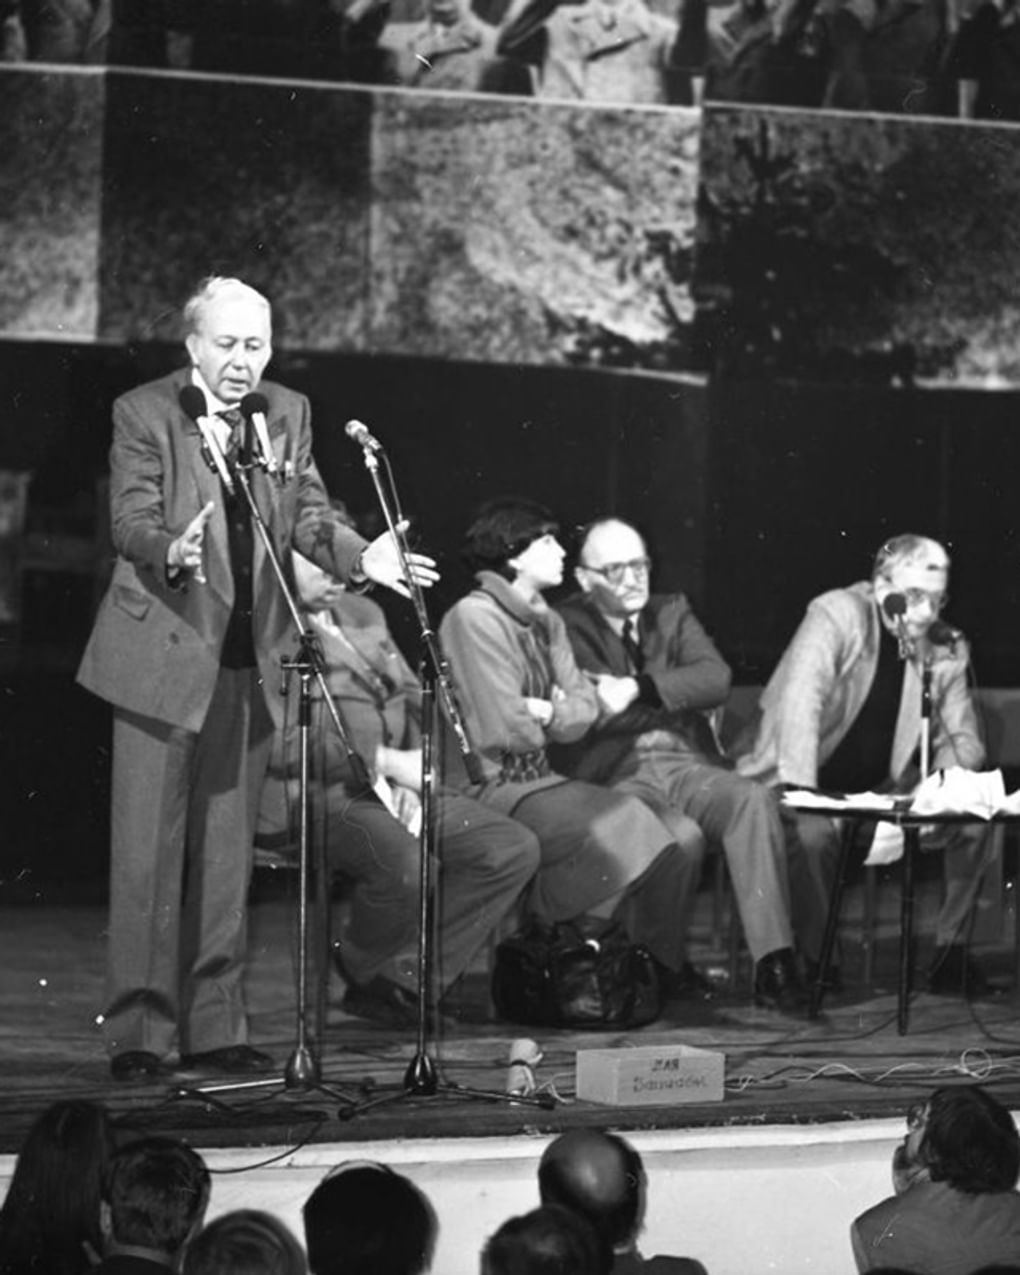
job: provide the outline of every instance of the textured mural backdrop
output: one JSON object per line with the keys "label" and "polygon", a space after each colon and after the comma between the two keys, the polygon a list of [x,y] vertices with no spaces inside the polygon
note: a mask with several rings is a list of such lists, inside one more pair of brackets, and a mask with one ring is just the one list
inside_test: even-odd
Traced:
{"label": "textured mural backdrop", "polygon": [[105,79],[101,72],[58,73],[9,66],[0,71],[0,323],[0,333],[70,340],[95,337],[98,305],[98,269]]}
{"label": "textured mural backdrop", "polygon": [[1016,215],[1020,193],[1020,131],[1016,127],[773,110],[713,109],[707,113],[702,142],[702,183],[696,292],[699,299],[698,331],[705,361],[735,379],[780,375],[802,379],[907,383],[912,380],[991,387],[1020,382],[1020,227]]}
{"label": "textured mural backdrop", "polygon": [[373,123],[372,347],[379,349],[494,361],[671,369],[685,366],[691,314],[690,283],[694,237],[699,125],[696,111],[592,108],[507,99],[402,94],[380,95]]}

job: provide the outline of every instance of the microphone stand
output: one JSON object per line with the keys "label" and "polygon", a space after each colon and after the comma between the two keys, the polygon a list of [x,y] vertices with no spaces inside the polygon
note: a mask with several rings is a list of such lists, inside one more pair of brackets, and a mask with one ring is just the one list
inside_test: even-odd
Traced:
{"label": "microphone stand", "polygon": [[375,440],[362,444],[365,468],[369,471],[388,530],[396,546],[400,564],[418,619],[423,653],[421,661],[421,815],[419,833],[419,906],[417,1012],[415,1051],[405,1071],[401,1089],[339,1109],[338,1118],[346,1121],[372,1108],[414,1097],[432,1098],[438,1094],[551,1109],[556,1101],[550,1094],[519,1096],[495,1090],[480,1090],[442,1080],[436,1059],[428,1050],[429,994],[431,983],[434,904],[432,866],[436,857],[434,748],[437,688],[462,754],[468,776],[474,782],[481,781],[481,768],[477,755],[471,750],[454,690],[452,677],[430,621],[422,589],[410,567],[406,529],[389,464],[387,470],[392,496],[391,500],[380,478],[378,455],[383,450]]}
{"label": "microphone stand", "polygon": [[[308,913],[308,890],[310,859],[310,826],[309,739],[311,716],[311,682],[316,682],[358,785],[374,798],[365,761],[356,752],[325,681],[322,658],[311,630],[306,627],[278,553],[253,495],[250,478],[255,465],[252,459],[252,426],[250,413],[247,417],[242,457],[230,467],[235,486],[243,495],[299,637],[298,653],[293,659],[281,661],[284,674],[282,693],[286,694],[290,673],[297,673],[300,680],[299,720],[299,893],[298,916],[298,976],[295,1045],[282,1074],[173,1090],[174,1097],[198,1096],[257,1089],[282,1083],[286,1090],[317,1091],[349,1105],[356,1101],[343,1091],[323,1083],[320,1063],[307,1033]],[[325,858],[320,848],[315,866],[317,890],[329,905]],[[324,1034],[325,1000],[319,991],[317,1033],[320,1045]],[[219,450],[215,437],[211,445]]]}

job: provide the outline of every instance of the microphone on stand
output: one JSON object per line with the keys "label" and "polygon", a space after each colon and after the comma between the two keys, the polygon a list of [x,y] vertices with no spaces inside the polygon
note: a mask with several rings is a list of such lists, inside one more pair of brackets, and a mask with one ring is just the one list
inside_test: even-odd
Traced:
{"label": "microphone on stand", "polygon": [[912,644],[905,631],[904,617],[907,610],[907,603],[905,595],[899,592],[894,592],[886,595],[881,604],[885,616],[894,624],[899,646],[899,655],[901,659],[908,659],[912,654]]}
{"label": "microphone on stand", "polygon": [[935,619],[929,627],[926,635],[930,643],[936,646],[945,646],[954,649],[959,642],[965,638],[961,630],[940,619]]}
{"label": "microphone on stand", "polygon": [[217,438],[211,419],[208,415],[205,396],[201,389],[192,384],[183,387],[179,394],[179,404],[184,413],[197,425],[203,440],[203,449],[208,465],[219,475],[224,486],[229,493],[233,494],[234,490],[233,478]]}
{"label": "microphone on stand", "polygon": [[[268,473],[274,473],[279,469],[279,464],[270,442],[266,417],[268,409],[268,401],[262,393],[253,390],[244,396],[239,405],[245,420],[245,430],[244,441],[245,463],[250,466],[254,459]],[[257,445],[257,457],[253,454],[255,450],[252,437],[253,431]]]}
{"label": "microphone on stand", "polygon": [[345,433],[349,438],[368,452],[379,453],[384,451],[382,444],[372,434],[364,423],[356,419],[351,419],[344,425]]}

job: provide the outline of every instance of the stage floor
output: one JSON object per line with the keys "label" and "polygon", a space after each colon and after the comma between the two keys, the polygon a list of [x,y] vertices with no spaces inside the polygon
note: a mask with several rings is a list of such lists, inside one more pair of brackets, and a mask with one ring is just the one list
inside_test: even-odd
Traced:
{"label": "stage floor", "polygon": [[[691,954],[720,979],[720,996],[709,1003],[671,1003],[658,1023],[624,1034],[537,1030],[488,1020],[484,970],[469,974],[461,997],[467,1020],[428,1034],[425,1053],[450,1085],[500,1092],[504,1086],[512,1040],[532,1036],[544,1052],[536,1077],[559,1097],[549,1110],[443,1091],[425,1098],[403,1093],[403,1074],[417,1051],[416,1034],[384,1029],[343,1014],[338,1005],[343,986],[334,974],[326,1035],[315,1055],[321,1063],[324,1091],[287,1088],[200,1095],[181,1091],[204,1081],[184,1074],[137,1087],[112,1082],[96,1019],[101,1007],[105,909],[101,903],[23,903],[0,906],[0,1153],[15,1153],[29,1121],[57,1098],[84,1097],[102,1100],[124,1128],[180,1134],[199,1147],[282,1145],[400,1138],[471,1137],[555,1131],[581,1123],[633,1130],[821,1122],[897,1115],[930,1088],[969,1076],[991,1086],[1004,1104],[1020,1107],[1020,1019],[1009,978],[1013,951],[1005,946],[983,949],[982,961],[1004,987],[998,994],[977,1000],[913,994],[908,1035],[899,1036],[896,1025],[897,889],[892,884],[882,892],[875,987],[858,985],[861,950],[854,938],[861,892],[850,891],[843,944],[845,992],[827,997],[821,1018],[811,1023],[756,1009],[749,1003],[747,962],[736,994],[725,987],[723,958],[712,942],[709,893],[700,895]],[[574,1062],[579,1049],[667,1042],[720,1050],[726,1057],[726,1096],[720,1103],[644,1107],[606,1107],[574,1100]],[[275,887],[253,897],[248,993],[253,1043],[273,1054],[283,1069],[295,1046],[295,908]],[[923,885],[918,915],[933,915],[937,882]],[[389,1092],[396,1101],[361,1109],[361,1100]],[[930,937],[921,932],[919,968],[924,964]]]}

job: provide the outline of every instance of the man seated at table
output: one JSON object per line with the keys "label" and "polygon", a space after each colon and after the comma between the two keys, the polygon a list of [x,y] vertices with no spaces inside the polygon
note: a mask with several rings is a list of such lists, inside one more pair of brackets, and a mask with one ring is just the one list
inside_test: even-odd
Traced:
{"label": "man seated at table", "polygon": [[[316,836],[324,827],[329,866],[352,881],[350,922],[338,947],[338,963],[347,982],[344,1010],[389,1026],[415,1025],[419,905],[420,735],[420,685],[391,638],[381,608],[367,597],[351,592],[296,552],[293,558],[298,597],[323,652],[325,677],[352,745],[370,770],[376,792],[360,790],[341,742],[321,703],[316,703],[312,745],[313,807]],[[444,991],[465,971],[493,929],[510,910],[539,865],[539,848],[534,834],[520,823],[439,786],[436,805],[438,943],[434,969]],[[297,806],[297,710],[289,729],[275,737],[260,817],[261,832],[291,827]]]}
{"label": "man seated at table", "polygon": [[[922,734],[922,675],[927,663],[931,668],[930,769],[981,767],[985,754],[967,678],[969,651],[963,638],[946,624],[932,628],[946,602],[950,561],[945,548],[927,537],[907,533],[888,540],[877,553],[871,579],[815,597],[763,693],[757,716],[739,751],[738,772],[770,784],[850,792],[881,791],[910,793],[920,780],[919,753]],[[990,850],[988,828],[969,825],[925,834],[921,844],[943,850],[945,890],[936,930],[936,947],[927,977],[930,992],[984,991],[984,977],[967,952],[969,924]],[[798,814],[797,834],[805,856],[804,871],[791,871],[791,889],[815,889],[818,907],[825,910],[838,855],[838,823],[822,815]]]}

